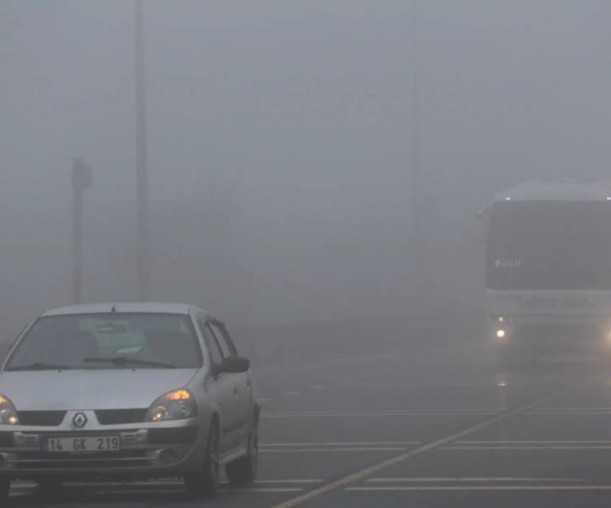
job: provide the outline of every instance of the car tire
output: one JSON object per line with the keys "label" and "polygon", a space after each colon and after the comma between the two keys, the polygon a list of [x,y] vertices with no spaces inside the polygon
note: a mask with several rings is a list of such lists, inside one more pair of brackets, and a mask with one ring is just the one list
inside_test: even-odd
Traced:
{"label": "car tire", "polygon": [[8,506],[9,504],[10,489],[11,485],[11,480],[7,478],[0,478],[0,506]]}
{"label": "car tire", "polygon": [[211,426],[207,441],[206,454],[205,456],[203,470],[195,473],[185,475],[185,484],[188,496],[195,499],[214,497],[218,494],[220,466],[219,463],[219,435],[218,426],[215,421]]}
{"label": "car tire", "polygon": [[226,472],[227,478],[232,485],[239,485],[253,482],[257,476],[258,466],[258,418],[257,414],[254,418],[252,429],[248,441],[248,451],[245,456],[230,463],[226,467]]}

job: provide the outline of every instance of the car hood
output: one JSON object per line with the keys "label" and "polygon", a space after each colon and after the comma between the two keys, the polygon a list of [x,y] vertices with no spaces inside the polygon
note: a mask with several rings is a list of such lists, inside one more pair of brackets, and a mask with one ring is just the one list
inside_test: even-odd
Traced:
{"label": "car hood", "polygon": [[147,408],[159,397],[169,391],[186,386],[198,369],[96,369],[92,370],[38,371],[5,372],[0,375],[0,392],[12,401],[17,410],[78,410]]}

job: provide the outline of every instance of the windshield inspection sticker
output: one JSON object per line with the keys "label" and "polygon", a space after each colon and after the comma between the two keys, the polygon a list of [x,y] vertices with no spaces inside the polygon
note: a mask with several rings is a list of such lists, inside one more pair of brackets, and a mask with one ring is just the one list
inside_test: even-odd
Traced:
{"label": "windshield inspection sticker", "polygon": [[520,259],[499,259],[495,260],[494,265],[497,268],[518,268],[521,266],[522,260]]}

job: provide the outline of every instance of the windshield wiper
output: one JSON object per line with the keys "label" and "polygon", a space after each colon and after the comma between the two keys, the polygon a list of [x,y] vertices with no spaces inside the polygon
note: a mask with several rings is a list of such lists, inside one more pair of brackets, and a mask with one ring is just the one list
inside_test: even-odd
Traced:
{"label": "windshield wiper", "polygon": [[13,366],[7,368],[6,371],[26,371],[33,370],[31,371],[52,370],[66,370],[74,368],[69,365],[57,364],[41,362],[35,362],[35,363]]}
{"label": "windshield wiper", "polygon": [[83,362],[92,363],[109,363],[120,367],[137,366],[149,367],[168,368],[177,368],[177,366],[171,363],[131,358],[119,356],[113,357],[91,357],[83,358]]}

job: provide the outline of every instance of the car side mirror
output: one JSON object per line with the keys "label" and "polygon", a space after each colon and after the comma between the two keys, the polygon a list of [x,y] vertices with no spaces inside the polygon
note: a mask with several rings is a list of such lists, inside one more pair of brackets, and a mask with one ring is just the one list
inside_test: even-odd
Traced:
{"label": "car side mirror", "polygon": [[250,367],[250,361],[244,357],[235,356],[226,358],[219,364],[215,370],[217,374],[224,373],[244,373],[248,371]]}

